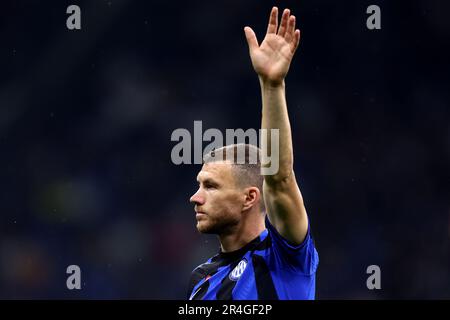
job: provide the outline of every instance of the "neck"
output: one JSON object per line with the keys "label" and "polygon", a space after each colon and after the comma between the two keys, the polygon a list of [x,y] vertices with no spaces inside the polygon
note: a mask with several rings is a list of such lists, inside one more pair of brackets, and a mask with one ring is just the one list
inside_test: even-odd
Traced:
{"label": "neck", "polygon": [[231,232],[224,234],[218,234],[222,252],[230,252],[238,250],[243,247],[257,237],[265,228],[264,220],[264,216],[261,212],[250,215],[256,217],[252,219],[243,219],[240,224],[235,227]]}

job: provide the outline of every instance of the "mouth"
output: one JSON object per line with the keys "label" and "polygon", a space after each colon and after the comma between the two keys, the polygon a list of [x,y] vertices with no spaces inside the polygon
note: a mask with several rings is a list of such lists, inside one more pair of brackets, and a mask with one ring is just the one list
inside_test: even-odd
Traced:
{"label": "mouth", "polygon": [[196,218],[199,218],[205,216],[207,215],[205,213],[200,211],[196,211]]}

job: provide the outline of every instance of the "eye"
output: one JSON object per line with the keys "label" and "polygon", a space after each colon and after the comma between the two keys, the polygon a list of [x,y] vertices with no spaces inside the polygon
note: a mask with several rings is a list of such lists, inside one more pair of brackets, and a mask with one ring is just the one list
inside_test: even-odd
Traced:
{"label": "eye", "polygon": [[204,185],[205,189],[216,189],[217,187],[218,186],[214,184],[209,182],[206,182]]}

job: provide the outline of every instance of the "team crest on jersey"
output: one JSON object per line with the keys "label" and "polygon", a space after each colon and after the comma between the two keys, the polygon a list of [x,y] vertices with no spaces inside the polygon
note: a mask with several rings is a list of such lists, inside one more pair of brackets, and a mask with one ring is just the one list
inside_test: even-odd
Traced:
{"label": "team crest on jersey", "polygon": [[240,278],[247,266],[247,261],[244,257],[244,259],[240,261],[238,265],[233,269],[229,276],[230,280],[235,281],[236,281]]}

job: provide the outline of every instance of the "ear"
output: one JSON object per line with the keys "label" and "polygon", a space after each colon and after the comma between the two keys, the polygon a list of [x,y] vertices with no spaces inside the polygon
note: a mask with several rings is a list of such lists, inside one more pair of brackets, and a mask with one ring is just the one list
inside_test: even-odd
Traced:
{"label": "ear", "polygon": [[243,211],[251,209],[254,205],[258,206],[260,201],[261,195],[259,189],[256,187],[250,187],[245,189],[245,197],[243,205]]}

